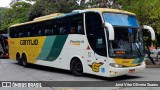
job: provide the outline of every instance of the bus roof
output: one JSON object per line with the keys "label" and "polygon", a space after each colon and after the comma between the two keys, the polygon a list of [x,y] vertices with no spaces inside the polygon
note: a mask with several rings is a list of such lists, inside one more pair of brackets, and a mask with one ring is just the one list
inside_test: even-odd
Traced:
{"label": "bus roof", "polygon": [[39,17],[34,19],[34,21],[41,21],[45,20],[52,19],[55,17],[60,16],[58,15],[63,15],[63,13],[54,13],[56,14],[52,14],[44,16]]}
{"label": "bus roof", "polygon": [[130,12],[122,10],[115,9],[103,8],[90,8],[88,9],[84,9],[87,11],[94,11],[103,12],[101,13],[105,12],[109,12],[120,13],[125,14],[134,15],[135,17],[135,13]]}
{"label": "bus roof", "polygon": [[106,12],[120,13],[125,14],[134,15],[136,14],[127,11],[115,9],[101,8],[88,8],[90,9],[79,10],[75,10],[75,13],[74,11],[70,13],[65,14],[63,13],[56,13],[44,16],[43,16],[36,18],[32,21],[27,22],[13,25],[9,27],[14,27],[24,25],[33,23],[47,20],[50,20],[54,18],[67,16],[78,13],[83,12],[94,11],[99,12],[103,12],[101,13]]}
{"label": "bus roof", "polygon": [[63,15],[63,13],[55,13],[53,14],[48,15],[44,16],[43,16],[36,18],[32,21],[27,22],[23,23],[16,24],[9,27],[21,26],[22,25],[29,24],[42,21],[49,20],[50,20],[58,16]]}

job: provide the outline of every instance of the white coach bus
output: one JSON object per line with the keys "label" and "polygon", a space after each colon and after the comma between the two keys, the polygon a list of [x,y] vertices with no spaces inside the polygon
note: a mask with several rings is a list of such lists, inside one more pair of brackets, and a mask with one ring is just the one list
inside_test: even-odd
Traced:
{"label": "white coach bus", "polygon": [[154,31],[151,27],[144,25],[140,27],[137,21],[135,14],[133,13],[121,10],[102,8],[92,8],[90,9],[80,10],[76,10],[70,13],[65,14],[63,13],[57,13],[37,18],[32,21],[19,24],[13,25],[9,28],[9,55],[12,60],[17,60],[19,64],[25,66],[29,63],[47,66],[58,68],[62,69],[71,70],[73,74],[78,75],[82,75],[83,73],[87,73],[105,77],[114,77],[131,73],[141,72],[146,66],[144,61],[144,44],[143,40],[142,29],[147,30],[151,33],[152,40],[156,39]]}

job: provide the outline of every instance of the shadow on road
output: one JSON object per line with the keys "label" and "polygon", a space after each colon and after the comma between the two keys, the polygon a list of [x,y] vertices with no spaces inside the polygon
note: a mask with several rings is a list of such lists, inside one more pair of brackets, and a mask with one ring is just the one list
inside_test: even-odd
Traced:
{"label": "shadow on road", "polygon": [[133,79],[133,80],[138,78],[142,78],[138,76],[125,75],[116,77],[108,78],[103,77],[99,76],[91,75],[87,74],[86,76],[92,78],[96,78],[101,80],[110,81],[118,81],[125,80],[129,80]]}
{"label": "shadow on road", "polygon": [[[28,64],[28,66],[24,68],[29,68],[38,70],[43,71],[52,72],[57,73],[61,73],[64,74],[62,73],[72,75],[72,73],[70,71],[56,68],[45,66],[38,65],[34,64]],[[13,63],[15,64],[21,66],[17,63]]]}

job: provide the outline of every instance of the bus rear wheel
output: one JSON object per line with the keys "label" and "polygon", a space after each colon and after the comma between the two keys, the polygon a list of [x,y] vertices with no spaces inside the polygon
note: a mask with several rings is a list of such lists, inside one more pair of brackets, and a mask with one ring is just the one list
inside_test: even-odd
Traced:
{"label": "bus rear wheel", "polygon": [[71,63],[71,71],[74,75],[78,76],[82,76],[83,74],[83,66],[81,62],[78,58],[73,58],[72,62]]}
{"label": "bus rear wheel", "polygon": [[22,55],[22,65],[25,67],[29,66],[28,65],[26,55]]}
{"label": "bus rear wheel", "polygon": [[18,53],[16,56],[16,60],[18,63],[18,65],[22,65],[22,60],[20,59],[20,55]]}

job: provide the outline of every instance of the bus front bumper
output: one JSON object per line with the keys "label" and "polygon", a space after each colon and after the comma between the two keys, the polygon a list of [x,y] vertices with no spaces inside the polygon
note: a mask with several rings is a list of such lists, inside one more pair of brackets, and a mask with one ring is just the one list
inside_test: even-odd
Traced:
{"label": "bus front bumper", "polygon": [[123,75],[137,73],[143,71],[146,67],[146,66],[145,62],[142,62],[141,65],[133,67],[130,67],[118,68],[111,67],[110,70],[108,78],[109,77],[115,77]]}

